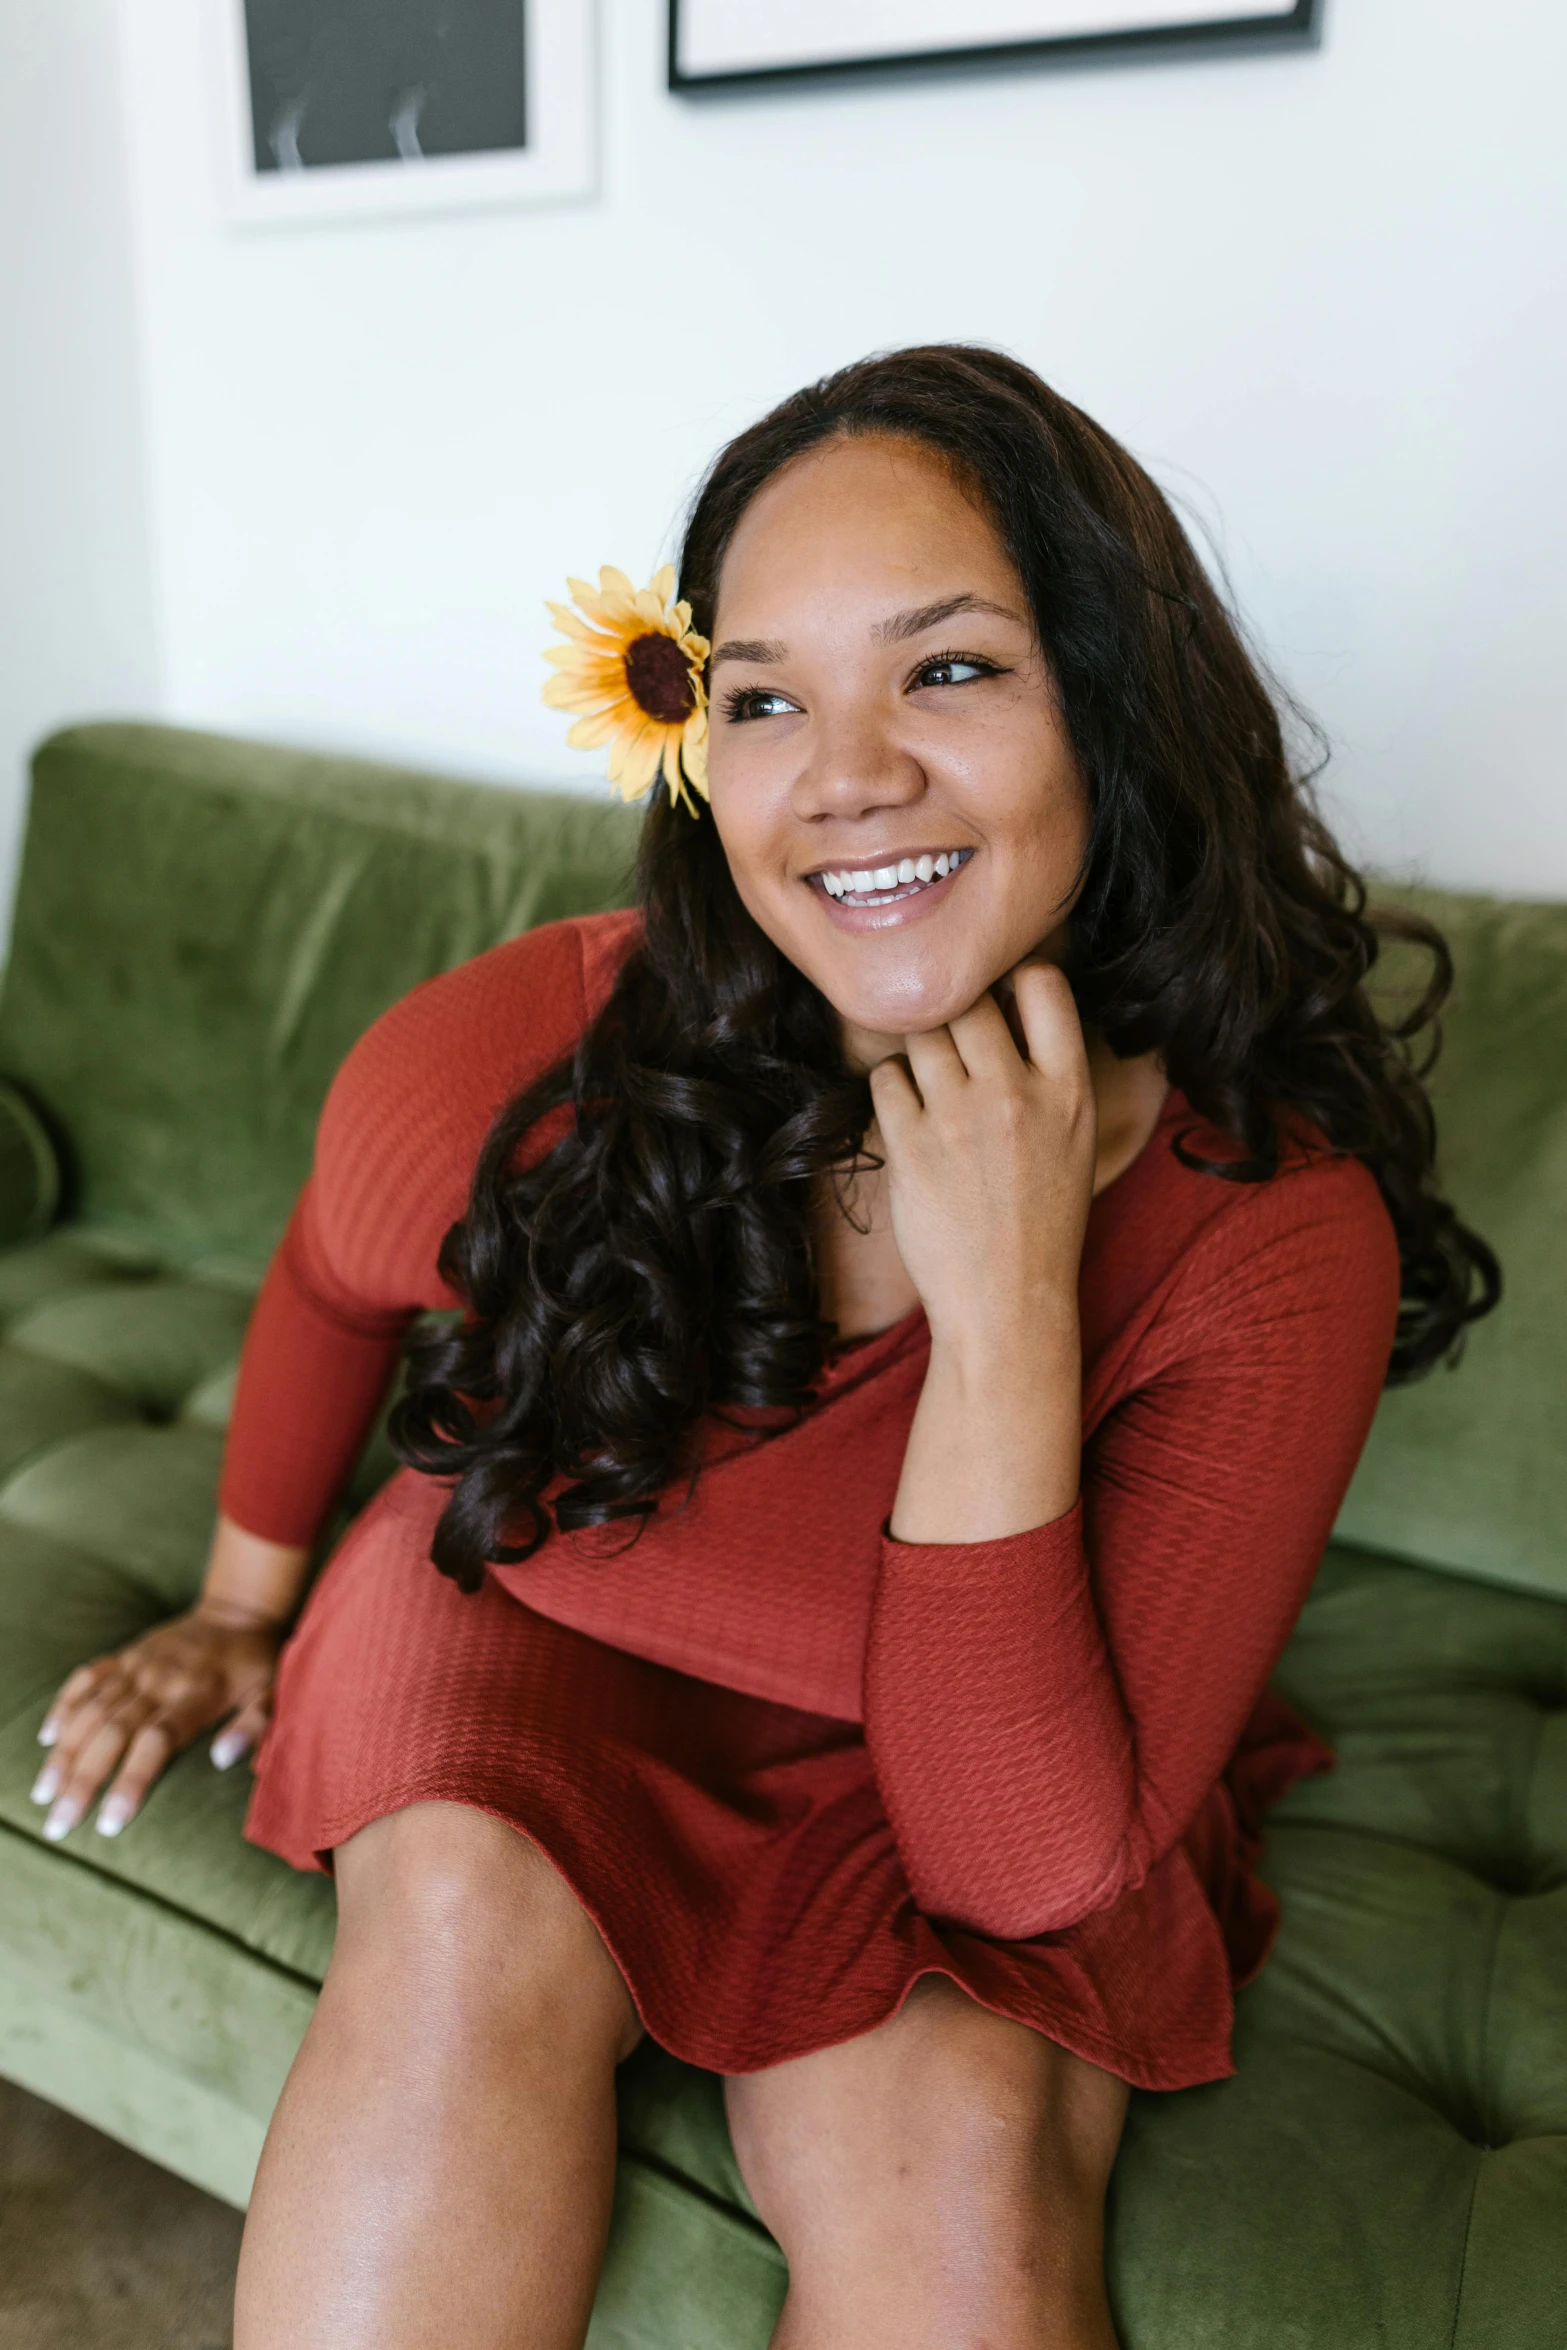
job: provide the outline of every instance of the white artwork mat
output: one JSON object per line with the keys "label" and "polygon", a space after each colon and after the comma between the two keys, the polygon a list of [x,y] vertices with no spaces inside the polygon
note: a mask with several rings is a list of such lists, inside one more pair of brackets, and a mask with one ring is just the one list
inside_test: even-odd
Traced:
{"label": "white artwork mat", "polygon": [[435,155],[269,169],[256,168],[245,0],[207,0],[211,72],[218,119],[218,163],[222,203],[230,220],[247,225],[305,224],[391,214],[434,213],[567,200],[593,194],[597,183],[597,36],[595,0],[516,0],[523,17],[526,94],[526,145],[487,152]]}

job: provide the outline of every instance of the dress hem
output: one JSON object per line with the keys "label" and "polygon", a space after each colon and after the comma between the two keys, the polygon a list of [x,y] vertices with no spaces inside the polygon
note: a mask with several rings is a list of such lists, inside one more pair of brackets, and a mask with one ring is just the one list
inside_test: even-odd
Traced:
{"label": "dress hem", "polygon": [[604,1913],[540,1834],[500,1804],[410,1784],[314,1825],[320,1840],[308,1844],[270,1835],[256,1814],[264,1809],[264,1780],[259,1779],[244,1837],[302,1871],[332,1875],[332,1851],[375,1821],[424,1802],[461,1803],[526,1837],[561,1878],[594,1926],[623,1979],[641,2025],[655,2043],[678,2060],[723,2077],[758,2073],[864,2036],[900,2013],[920,1980],[930,1975],[945,1976],[986,2011],[1019,2023],[1139,2090],[1161,2094],[1220,2081],[1236,2071],[1227,2048],[1222,2063],[1163,2069],[1147,2063],[1076,2021],[1068,2034],[979,1991],[928,1919],[919,1920],[937,1946],[931,1954],[912,1963],[895,1997],[849,2029],[795,2045],[787,2041],[763,2056],[745,2056],[658,2009],[640,1989]]}

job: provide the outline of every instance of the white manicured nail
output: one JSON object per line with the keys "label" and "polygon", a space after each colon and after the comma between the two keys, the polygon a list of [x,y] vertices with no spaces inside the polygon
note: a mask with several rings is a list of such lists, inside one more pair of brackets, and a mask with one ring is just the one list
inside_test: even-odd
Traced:
{"label": "white manicured nail", "polygon": [[98,1813],[95,1824],[98,1833],[107,1837],[113,1837],[119,1834],[131,1816],[131,1806],[128,1799],[122,1796],[111,1796],[104,1801]]}
{"label": "white manicured nail", "polygon": [[40,1727],[37,1733],[37,1742],[44,1747],[52,1747],[57,1741],[59,1735],[58,1726],[51,1720],[46,1720]]}
{"label": "white manicured nail", "polygon": [[58,1790],[61,1774],[58,1766],[51,1762],[41,1769],[30,1791],[30,1799],[33,1803],[43,1805],[51,1802]]}
{"label": "white manicured nail", "polygon": [[79,1813],[76,1805],[70,1800],[62,1799],[53,1806],[46,1819],[42,1832],[45,1839],[54,1842],[62,1841],[77,1824]]}
{"label": "white manicured nail", "polygon": [[226,1770],[246,1752],[250,1742],[248,1737],[243,1731],[227,1730],[214,1740],[211,1750],[211,1760],[217,1769]]}

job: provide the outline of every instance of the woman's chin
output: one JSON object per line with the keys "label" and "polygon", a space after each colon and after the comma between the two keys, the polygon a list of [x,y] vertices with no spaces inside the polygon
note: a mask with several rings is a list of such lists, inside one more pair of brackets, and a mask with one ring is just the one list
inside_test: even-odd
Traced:
{"label": "woman's chin", "polygon": [[839,1016],[850,1057],[867,1065],[901,1048],[906,1037],[938,1030],[972,1007],[985,989],[977,983],[893,992],[861,989],[823,990]]}

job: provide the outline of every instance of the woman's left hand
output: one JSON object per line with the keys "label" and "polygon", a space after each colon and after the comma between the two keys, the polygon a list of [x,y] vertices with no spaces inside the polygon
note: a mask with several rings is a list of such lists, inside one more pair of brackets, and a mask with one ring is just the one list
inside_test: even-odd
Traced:
{"label": "woman's left hand", "polygon": [[906,1059],[885,1060],[871,1072],[872,1094],[886,1151],[890,1216],[900,1256],[927,1312],[934,1351],[979,1363],[1032,1343],[1069,1317],[1075,1333],[1079,1266],[1095,1166],[1096,1108],[1082,1030],[1069,984],[1059,968],[1025,961],[1010,977],[1028,1057],[1018,1051],[1005,1014],[989,992],[947,1027],[906,1038]]}

